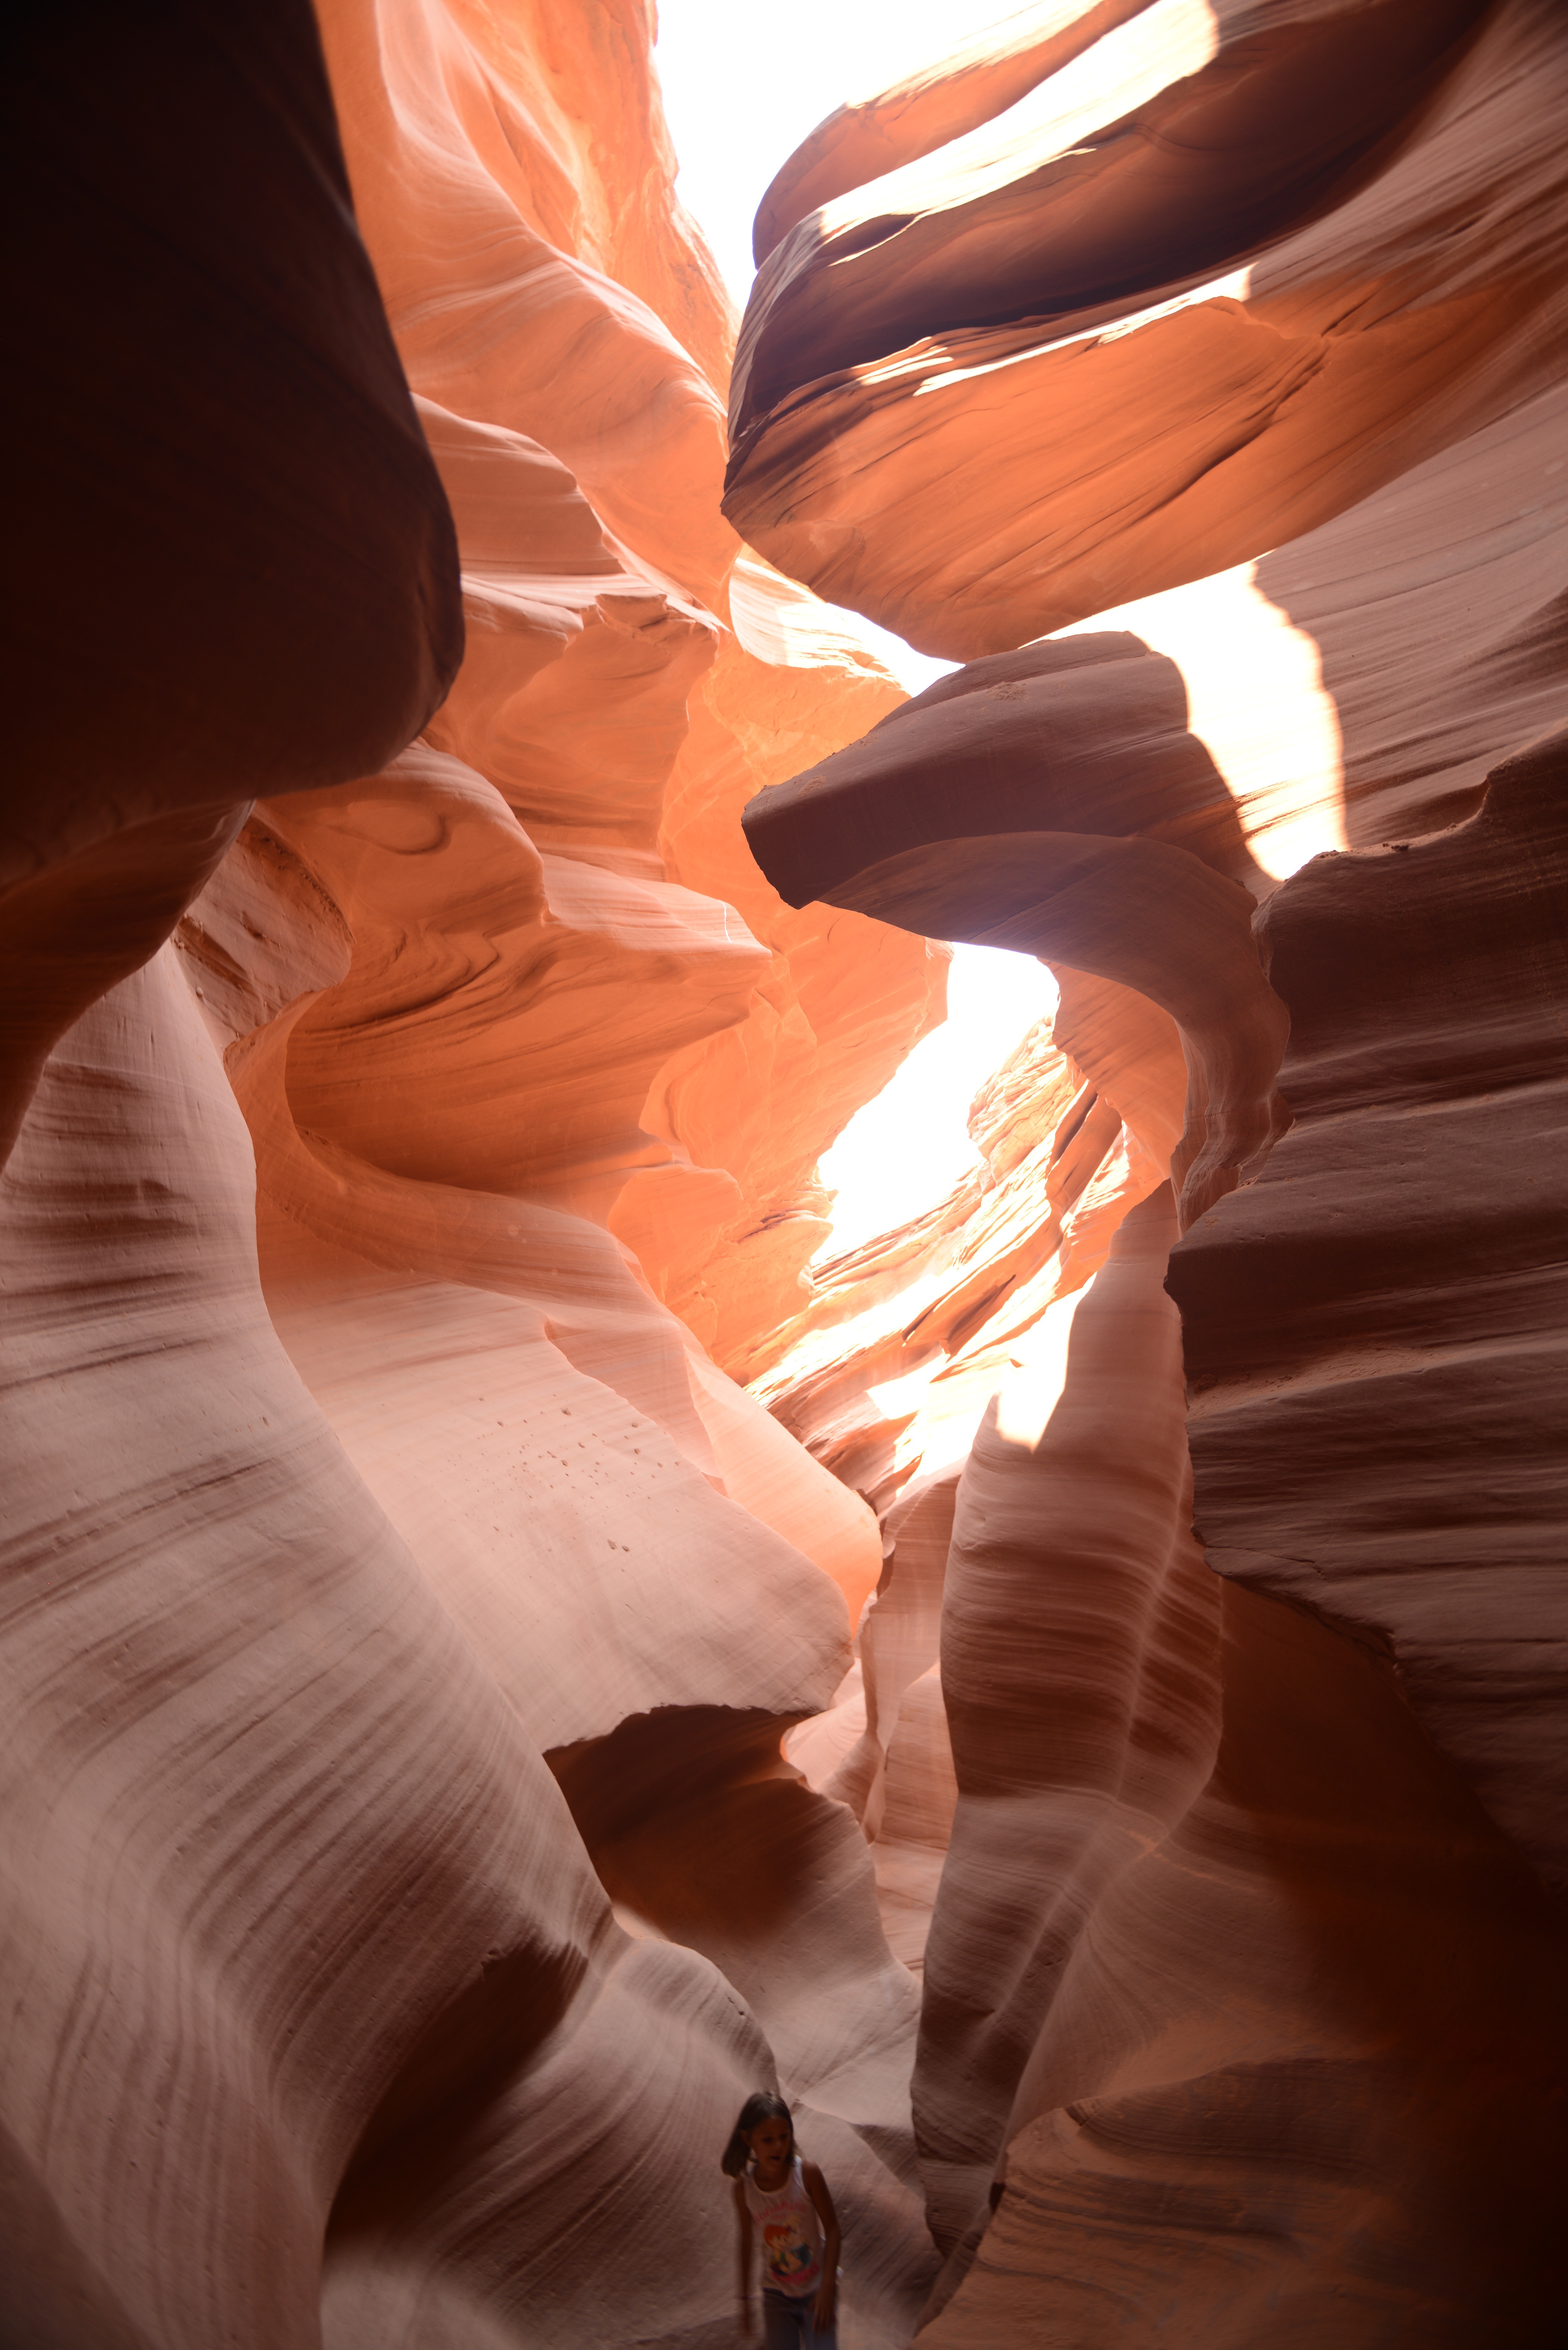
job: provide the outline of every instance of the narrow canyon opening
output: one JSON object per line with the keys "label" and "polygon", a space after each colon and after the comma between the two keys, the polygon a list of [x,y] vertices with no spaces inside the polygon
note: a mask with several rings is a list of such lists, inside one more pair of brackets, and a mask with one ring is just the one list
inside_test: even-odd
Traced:
{"label": "narrow canyon opening", "polygon": [[1559,2339],[1568,1690],[1564,1555],[1568,341],[1568,21],[1551,0],[1048,0],[996,22],[984,5],[620,0],[176,0],[37,15],[14,44],[13,742],[0,836],[0,2350],[1544,2350]]}

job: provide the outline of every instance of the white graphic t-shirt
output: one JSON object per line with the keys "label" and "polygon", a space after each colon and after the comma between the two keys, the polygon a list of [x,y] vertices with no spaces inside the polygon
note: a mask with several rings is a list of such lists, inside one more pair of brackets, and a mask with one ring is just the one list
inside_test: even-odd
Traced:
{"label": "white graphic t-shirt", "polygon": [[759,2189],[749,2167],[743,2177],[746,2199],[761,2247],[763,2288],[797,2298],[815,2293],[822,2279],[824,2240],[819,2216],[805,2186],[801,2158],[796,2154],[782,2186],[769,2193]]}

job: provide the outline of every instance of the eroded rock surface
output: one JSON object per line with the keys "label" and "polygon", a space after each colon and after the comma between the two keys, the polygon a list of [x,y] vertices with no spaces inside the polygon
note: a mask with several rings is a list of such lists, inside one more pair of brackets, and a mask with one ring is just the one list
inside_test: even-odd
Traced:
{"label": "eroded rock surface", "polygon": [[[8,939],[42,976],[17,1011],[20,1135],[2,1197],[7,1272],[6,1977],[17,2002],[4,2062],[8,2343],[275,2349],[551,2339],[722,2343],[732,2333],[732,2227],[717,2158],[745,2094],[782,2080],[836,2187],[854,2270],[846,2323],[869,2345],[905,2339],[933,2275],[908,2107],[919,1989],[881,1933],[871,1856],[852,1817],[779,1759],[780,1732],[827,1706],[880,1558],[874,1517],[716,1363],[805,1302],[799,1271],[825,1230],[816,1156],[941,1010],[942,955],[861,917],[790,912],[745,858],[737,813],[757,783],[839,747],[903,698],[850,630],[740,549],[719,512],[730,315],[709,258],[676,206],[641,11],[502,20],[348,0],[296,22],[175,14],[135,68],[198,107],[229,207],[193,216],[172,102],[128,114],[94,165],[140,192],[75,296],[138,328],[113,445],[102,357],[55,417],[59,546],[88,531],[93,472],[121,466],[131,691],[110,660],[58,708],[93,734],[92,805],[22,859]],[[253,364],[220,398],[166,318],[201,266],[217,286],[200,362],[241,316]],[[35,122],[64,175],[113,103],[114,39],[77,123]],[[48,600],[32,617],[57,665],[75,642]],[[159,439],[142,410],[171,376],[179,395]]]}
{"label": "eroded rock surface", "polygon": [[150,957],[215,868],[256,794],[344,780],[400,750],[444,695],[462,650],[452,529],[355,220],[316,23],[306,0],[266,10],[184,0],[149,21],[34,22],[18,43],[6,139],[17,212],[27,215],[12,296],[29,359],[8,381],[7,431],[19,462],[11,514],[13,567],[26,583],[12,631],[18,683],[0,846],[4,1024],[0,1038],[0,1154],[9,1148],[44,1057],[86,1005]]}
{"label": "eroded rock surface", "polygon": [[[781,1419],[883,1509],[885,1566],[852,1680],[789,1752],[863,1814],[890,1932],[923,1959],[914,2111],[930,2221],[948,2262],[919,2338],[948,2350],[1019,2341],[1545,2343],[1557,2319],[1540,2177],[1568,2056],[1550,1984],[1562,1967],[1562,1077],[1564,1000],[1561,579],[1563,338],[1553,317],[1568,216],[1539,100],[1568,63],[1553,11],[1326,6],[1040,15],[825,126],[774,182],[735,381],[728,512],[776,562],[967,667],[747,810],[748,837],[780,887],[942,933],[1037,951],[1060,968],[1062,1008],[971,1110],[984,1165],[925,1220],[831,1264],[759,1384]],[[1061,82],[991,128],[1038,68]],[[1068,1201],[1097,1236],[1075,1269]]]}
{"label": "eroded rock surface", "polygon": [[1049,72],[1032,109],[885,176],[868,141],[854,185],[801,220],[769,255],[749,308],[733,380],[728,514],[748,538],[792,573],[949,658],[995,652],[1107,607],[1223,569],[1314,527],[1556,380],[1562,331],[1558,119],[1563,92],[1560,19],[1549,0],[1214,7],[1168,0],[1123,22],[1059,78]]}
{"label": "eroded rock surface", "polygon": [[[26,684],[6,897],[5,1516],[0,2338],[22,2350],[719,2349],[736,2331],[721,2144],[746,2092],[779,2082],[846,2219],[845,2350],[1151,2342],[1534,2349],[1553,2336],[1563,2044],[1561,1546],[1563,909],[1563,19],[1546,0],[1161,0],[1039,10],[821,125],[769,190],[742,332],[674,192],[645,9],[327,0],[318,13],[178,7],[140,30],[34,28],[23,74],[33,365],[17,378]],[[975,1096],[976,1169],[918,1222],[826,1263],[819,1154],[941,1012],[945,939],[1044,955],[1061,1003]],[[815,588],[966,665],[909,702]]]}

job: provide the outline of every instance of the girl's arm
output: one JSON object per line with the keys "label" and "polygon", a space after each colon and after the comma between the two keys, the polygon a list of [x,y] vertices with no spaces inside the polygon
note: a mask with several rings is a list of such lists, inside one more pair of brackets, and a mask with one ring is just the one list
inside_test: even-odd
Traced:
{"label": "girl's arm", "polygon": [[739,2295],[742,2332],[748,2334],[752,2332],[751,2284],[752,2259],[752,2220],[745,2195],[743,2179],[738,2177],[734,2181],[734,2197],[739,2232]]}
{"label": "girl's arm", "polygon": [[837,2271],[841,2235],[833,2201],[821,2170],[812,2162],[803,2160],[802,2170],[804,2183],[822,2222],[825,2238],[823,2279],[814,2301],[813,2324],[817,2332],[826,2332],[833,2326],[835,2316]]}

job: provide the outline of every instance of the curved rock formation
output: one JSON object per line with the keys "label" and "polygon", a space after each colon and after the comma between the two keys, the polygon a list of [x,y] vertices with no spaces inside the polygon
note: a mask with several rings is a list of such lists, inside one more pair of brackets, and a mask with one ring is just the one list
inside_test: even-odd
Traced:
{"label": "curved rock formation", "polygon": [[[1008,1166],[983,1093],[971,1114],[989,1165],[924,1222],[832,1266],[760,1385],[780,1418],[885,1508],[885,1573],[860,1637],[860,1676],[789,1751],[863,1814],[891,1932],[924,1952],[915,2118],[931,2223],[949,2261],[919,2338],[946,2349],[1016,2341],[1544,2343],[1557,2320],[1542,2173],[1568,2057],[1552,1985],[1562,1968],[1561,1367],[1556,1111],[1565,983],[1560,828],[1563,721],[1561,279],[1568,213],[1546,124],[1568,57],[1551,10],[1227,10],[1181,54],[1179,10],[1136,12],[1026,109],[981,137],[985,81],[1016,98],[1044,19],[822,130],[774,183],[734,389],[728,513],[776,562],[966,668],[748,811],[748,837],[784,891],[1064,959],[1056,1036],[1083,1087],[1033,1038],[993,1089],[1023,1128]],[[1108,1250],[1076,1281],[1049,1172],[1074,1159]],[[1177,1140],[1174,1035],[1194,1079]],[[1044,1260],[1014,1286],[1021,1227]]]}
{"label": "curved rock formation", "polygon": [[844,105],[828,116],[792,155],[763,196],[754,222],[753,255],[759,271],[780,242],[802,219],[842,196],[978,129],[1100,40],[1104,35],[1149,5],[1149,0],[1100,0],[1084,10],[1055,5],[1023,13],[984,32],[958,52],[867,100]]}
{"label": "curved rock formation", "polygon": [[221,859],[254,795],[344,780],[400,751],[442,698],[462,651],[452,532],[354,216],[315,19],[306,0],[263,11],[182,0],[149,21],[32,22],[15,57],[7,150],[27,234],[19,241],[13,298],[29,357],[7,384],[10,445],[26,452],[12,496],[13,564],[28,586],[13,632],[18,678],[1,853],[0,1159],[9,1148],[47,1051],[88,1004],[152,955]]}
{"label": "curved rock formation", "polygon": [[[800,591],[753,566],[724,628],[736,543],[718,515],[728,314],[709,259],[674,206],[642,12],[585,12],[564,54],[556,26],[348,0],[321,18],[365,259],[309,18],[259,27],[176,11],[117,97],[160,75],[160,103],[124,113],[92,167],[140,190],[103,261],[106,348],[123,312],[141,336],[59,404],[57,552],[88,531],[93,467],[121,473],[133,685],[59,701],[96,729],[98,830],[45,844],[64,883],[14,899],[8,943],[54,956],[18,1022],[24,1092],[53,1041],[0,1201],[8,1264],[5,1970],[18,2002],[1,2061],[7,2342],[156,2350],[558,2340],[727,2339],[733,2259],[718,2154],[743,2095],[782,2078],[845,2215],[850,2322],[888,2349],[908,2333],[934,2269],[913,2172],[908,2089],[918,1991],[880,1933],[871,1858],[851,1819],[779,1760],[780,1732],[827,1705],[880,1558],[872,1516],[718,1367],[609,1226],[623,1207],[659,1283],[706,1295],[738,1345],[804,1299],[799,1270],[823,1228],[815,1156],[941,1009],[941,957],[853,917],[794,918],[744,862],[737,805],[795,741],[824,755],[901,698],[877,665]],[[114,101],[115,36],[67,136],[46,106],[32,127],[65,179]],[[168,323],[198,265],[216,289],[193,355]],[[232,311],[249,334],[245,402],[218,400]],[[688,704],[722,643],[725,685],[690,744]],[[37,620],[57,666],[76,657],[57,600]],[[740,870],[760,935],[711,889]],[[144,411],[189,358],[167,429]],[[850,1031],[858,974],[874,1012],[864,1045]],[[58,243],[81,245],[88,172]],[[200,103],[196,161],[171,102]],[[733,1036],[746,1088],[710,1048]],[[115,391],[122,447],[92,403]],[[187,432],[188,473],[158,471]]]}
{"label": "curved rock formation", "polygon": [[1172,3],[1134,16],[1103,44],[1103,70],[1035,122],[859,188],[803,219],[770,255],[749,307],[732,390],[728,514],[752,544],[820,591],[951,659],[994,652],[1121,602],[1225,568],[1310,530],[1556,380],[1562,338],[1558,121],[1565,95],[1560,18],[1546,0],[1198,9]]}
{"label": "curved rock formation", "polygon": [[[25,36],[32,365],[20,375],[26,751],[5,903],[10,1162],[0,1180],[7,1411],[0,1759],[0,2340],[28,2350],[503,2350],[526,2343],[716,2350],[734,2334],[732,2237],[717,2154],[742,2095],[778,2081],[845,2216],[845,2348],[1268,2340],[1537,2350],[1557,2321],[1553,2183],[1564,2073],[1554,1390],[1561,1371],[1562,656],[1562,16],[1540,0],[1252,0],[1044,9],[821,127],[769,192],[734,383],[728,525],[719,509],[730,307],[674,193],[643,8],[362,0],[222,15],[190,0],[143,26],[66,18]],[[1061,1004],[975,1097],[976,1169],[915,1225],[805,1272],[829,1227],[817,1157],[942,1009],[937,939],[984,939],[1052,957]],[[969,664],[911,702],[794,573]]]}
{"label": "curved rock formation", "polygon": [[993,658],[941,681],[860,743],[751,805],[746,835],[763,866],[788,894],[849,905],[911,931],[1033,951],[1134,990],[1176,1020],[1192,1070],[1185,1132],[1176,1158],[1184,1225],[1205,1211],[1267,1149],[1284,1120],[1272,1086],[1288,1024],[1261,973],[1250,931],[1252,899],[1222,868],[1253,872],[1221,775],[1187,730],[1179,671],[1134,639],[1091,636]]}
{"label": "curved rock formation", "polygon": [[[5,1182],[8,1312],[6,1971],[23,2028],[9,2033],[5,2083],[15,2242],[7,2267],[7,2340],[65,2345],[317,2343],[323,2234],[366,2168],[392,2164],[445,2182],[468,2140],[514,2112],[525,2144],[562,2103],[601,2149],[598,2193],[641,2154],[606,2107],[611,2085],[659,2123],[693,2210],[708,2197],[711,2141],[766,2053],[713,1970],[688,1953],[647,1951],[621,1936],[536,1746],[351,1465],[277,1340],[256,1280],[249,1142],[228,1087],[168,952],[81,1021],[52,1058]],[[578,2267],[544,2288],[566,2325],[593,2328],[597,2283]],[[729,2280],[717,2256],[686,2288],[718,2301]],[[332,2290],[327,2338],[361,2337]],[[399,2262],[420,2268],[407,2203]],[[626,2067],[634,2043],[650,2068],[639,2085]],[[645,2262],[669,2230],[652,2210]]]}
{"label": "curved rock formation", "polygon": [[[1215,1567],[1283,1598],[1394,1662],[1406,1700],[1435,1746],[1455,1762],[1491,1817],[1560,1895],[1565,1879],[1562,1649],[1568,1629],[1558,1556],[1562,1479],[1554,1455],[1564,1386],[1563,1274],[1552,1232],[1562,1201],[1563,1010],[1568,993],[1568,852],[1563,825],[1568,731],[1495,768],[1477,817],[1404,847],[1314,863],[1272,903],[1262,934],[1273,974],[1293,1007],[1287,1080],[1296,1124],[1255,1191],[1193,1233],[1172,1260],[1171,1285],[1186,1323],[1199,1523]],[[1357,1202],[1354,1232],[1341,1230],[1341,1202]]]}
{"label": "curved rock formation", "polygon": [[768,883],[747,851],[739,816],[758,790],[788,775],[802,755],[837,750],[847,733],[883,716],[904,698],[821,605],[745,556],[730,579],[733,630],[689,697],[690,732],[670,776],[658,845],[670,877],[721,894],[774,957],[744,1021],[673,1055],[644,1105],[643,1122],[705,1171],[700,1179],[669,1167],[634,1174],[612,1212],[613,1228],[633,1246],[650,1281],[729,1371],[748,1378],[760,1337],[803,1307],[802,1269],[829,1233],[815,1161],[857,1106],[880,1089],[911,1044],[940,1015],[947,969],[940,955],[883,924],[818,904],[794,910]]}

